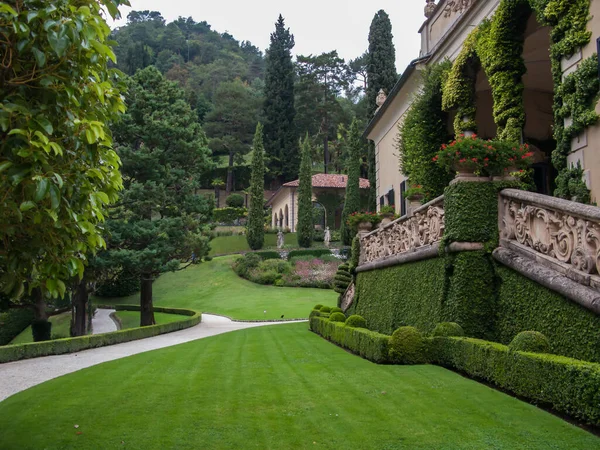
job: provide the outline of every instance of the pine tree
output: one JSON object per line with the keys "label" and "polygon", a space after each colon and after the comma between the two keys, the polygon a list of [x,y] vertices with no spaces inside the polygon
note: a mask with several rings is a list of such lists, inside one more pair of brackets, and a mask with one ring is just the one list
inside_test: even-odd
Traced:
{"label": "pine tree", "polygon": [[[382,90],[389,95],[397,81],[397,74],[395,64],[396,56],[393,42],[392,27],[388,14],[384,10],[380,10],[374,17],[371,24],[369,35],[367,86],[367,106],[368,112],[367,123],[371,120],[377,109],[376,101],[378,93]],[[370,186],[369,201],[369,209],[376,210],[376,164],[374,147],[371,143],[367,156],[369,169],[368,170]]]}
{"label": "pine tree", "polygon": [[248,215],[247,230],[246,234],[249,247],[253,250],[258,250],[262,248],[264,243],[264,174],[265,170],[264,159],[263,132],[263,127],[260,123],[257,125],[253,145],[252,171],[250,189],[250,206]]}
{"label": "pine tree", "polygon": [[350,245],[353,237],[353,232],[346,222],[349,216],[360,209],[360,157],[362,144],[361,135],[356,118],[352,123],[348,132],[348,152],[347,163],[348,177],[346,189],[345,202],[342,214],[341,234],[344,245]]}
{"label": "pine tree", "polygon": [[264,123],[264,145],[272,175],[283,182],[291,181],[297,177],[300,161],[297,130],[294,121],[296,114],[294,102],[294,79],[295,75],[291,52],[295,44],[294,37],[285,27],[284,18],[280,15],[276,25],[275,32],[271,34],[271,41],[270,46],[266,53],[265,98],[263,109]]}
{"label": "pine tree", "polygon": [[306,135],[302,147],[302,156],[300,168],[298,195],[298,213],[297,238],[299,246],[307,248],[311,246],[314,232],[312,194],[312,168],[311,151],[308,134]]}

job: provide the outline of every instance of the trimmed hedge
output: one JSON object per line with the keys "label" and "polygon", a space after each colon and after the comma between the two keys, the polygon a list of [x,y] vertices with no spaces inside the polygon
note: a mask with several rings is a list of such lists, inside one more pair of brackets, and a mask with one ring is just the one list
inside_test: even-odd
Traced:
{"label": "trimmed hedge", "polygon": [[433,331],[432,335],[435,337],[460,337],[464,336],[464,331],[461,326],[456,323],[452,322],[443,322],[438,324]]}
{"label": "trimmed hedge", "polygon": [[325,313],[331,313],[331,307],[327,306],[323,306],[320,308],[320,312]]}
{"label": "trimmed hedge", "polygon": [[341,312],[335,312],[331,313],[329,320],[333,322],[345,323],[346,319],[345,315]]}
{"label": "trimmed hedge", "polygon": [[344,294],[346,290],[352,281],[353,280],[352,275],[350,270],[350,266],[347,262],[339,266],[334,279],[334,291],[340,294]]}
{"label": "trimmed hedge", "polygon": [[343,313],[343,310],[340,308],[336,306],[337,307],[332,307],[330,312],[332,313],[332,314],[337,312],[342,313]]}
{"label": "trimmed hedge", "polygon": [[[180,321],[157,325],[135,328],[102,334],[60,339],[42,342],[12,345],[0,347],[0,363],[43,356],[64,354],[136,340],[176,331],[194,326],[201,322],[201,313],[194,311],[182,309],[154,307],[154,311],[189,316],[189,318]],[[139,305],[117,305],[113,308],[120,311],[139,311]]]}
{"label": "trimmed hedge", "polygon": [[12,309],[0,314],[0,346],[7,345],[26,328],[31,324],[34,318],[33,311],[30,309]]}
{"label": "trimmed hedge", "polygon": [[520,333],[513,339],[509,345],[509,349],[512,351],[519,351],[537,353],[549,353],[550,344],[547,338],[541,333],[533,331],[525,331]]}
{"label": "trimmed hedge", "polygon": [[425,346],[422,334],[415,327],[405,326],[395,330],[390,339],[390,358],[394,363],[410,365],[413,364],[424,364],[426,361],[426,353]]}
{"label": "trimmed hedge", "polygon": [[274,259],[281,259],[281,255],[279,252],[275,251],[258,251],[252,253],[260,256],[263,260]]}
{"label": "trimmed hedge", "polygon": [[381,334],[361,328],[349,327],[342,323],[330,321],[321,317],[312,317],[309,322],[312,331],[333,342],[372,362],[381,363],[385,363],[389,362],[389,336]]}
{"label": "trimmed hedge", "polygon": [[443,337],[429,338],[430,347],[429,352],[433,362],[459,371],[494,384],[515,394],[536,402],[551,406],[555,410],[597,426],[600,425],[600,364],[590,363],[555,355],[509,351],[508,347],[501,344],[469,338]]}
{"label": "trimmed hedge", "polygon": [[359,328],[367,328],[367,323],[365,319],[362,316],[358,315],[350,315],[346,320],[346,326],[350,327]]}
{"label": "trimmed hedge", "polygon": [[310,249],[306,250],[293,250],[289,252],[288,257],[288,261],[295,257],[304,256],[313,256],[317,258],[324,255],[331,255],[331,249]]}

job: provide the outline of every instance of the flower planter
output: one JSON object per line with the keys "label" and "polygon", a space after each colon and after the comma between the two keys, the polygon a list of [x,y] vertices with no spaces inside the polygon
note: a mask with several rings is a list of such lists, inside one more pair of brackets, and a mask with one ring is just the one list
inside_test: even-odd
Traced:
{"label": "flower planter", "polygon": [[382,228],[392,222],[394,217],[394,214],[390,213],[384,213],[380,215],[382,218],[380,225],[380,228]]}
{"label": "flower planter", "polygon": [[372,229],[373,226],[371,222],[370,222],[364,221],[366,222],[360,222],[358,225],[358,232],[361,233],[369,233]]}

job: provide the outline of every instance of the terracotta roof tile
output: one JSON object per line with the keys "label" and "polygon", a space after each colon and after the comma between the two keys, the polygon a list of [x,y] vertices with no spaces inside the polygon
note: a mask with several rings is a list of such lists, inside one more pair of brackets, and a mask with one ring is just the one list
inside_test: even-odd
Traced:
{"label": "terracotta roof tile", "polygon": [[[347,180],[347,175],[339,174],[315,174],[312,178],[312,188],[346,188]],[[359,179],[360,189],[369,189],[369,182],[367,179],[361,178]],[[299,187],[299,180],[295,180],[282,185],[288,187]]]}

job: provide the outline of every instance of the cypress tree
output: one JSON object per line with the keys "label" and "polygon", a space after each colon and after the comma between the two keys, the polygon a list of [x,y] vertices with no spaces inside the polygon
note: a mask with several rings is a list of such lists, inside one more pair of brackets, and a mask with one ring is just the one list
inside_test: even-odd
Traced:
{"label": "cypress tree", "polygon": [[307,248],[311,246],[314,233],[312,195],[312,167],[311,152],[308,134],[307,134],[302,145],[302,156],[300,168],[298,195],[298,213],[297,238],[299,246]]}
{"label": "cypress tree", "polygon": [[[398,80],[395,64],[396,58],[392,32],[392,25],[388,15],[383,9],[375,14],[370,27],[369,38],[369,46],[367,60],[367,108],[368,112],[367,123],[372,119],[377,109],[376,100],[379,92],[382,88],[388,96]],[[367,156],[370,187],[369,200],[369,209],[376,210],[376,165],[374,145],[370,143]]]}
{"label": "cypress tree", "polygon": [[360,209],[360,169],[361,139],[361,135],[357,120],[354,119],[348,132],[348,151],[347,166],[348,176],[344,206],[342,214],[341,234],[344,245],[350,245],[354,236],[352,230],[346,223],[349,216]]}
{"label": "cypress tree", "polygon": [[263,126],[258,122],[253,143],[252,171],[251,177],[250,194],[250,206],[248,215],[247,230],[246,234],[249,247],[253,250],[258,250],[262,248],[264,243],[264,174],[265,170],[264,159],[263,132]]}
{"label": "cypress tree", "polygon": [[297,176],[300,162],[298,133],[294,122],[296,114],[294,102],[294,81],[295,75],[291,52],[295,44],[294,37],[285,27],[284,18],[280,15],[276,25],[275,32],[271,34],[270,46],[266,53],[265,98],[263,107],[264,127],[264,146],[269,162],[270,172],[282,182],[294,180]]}

